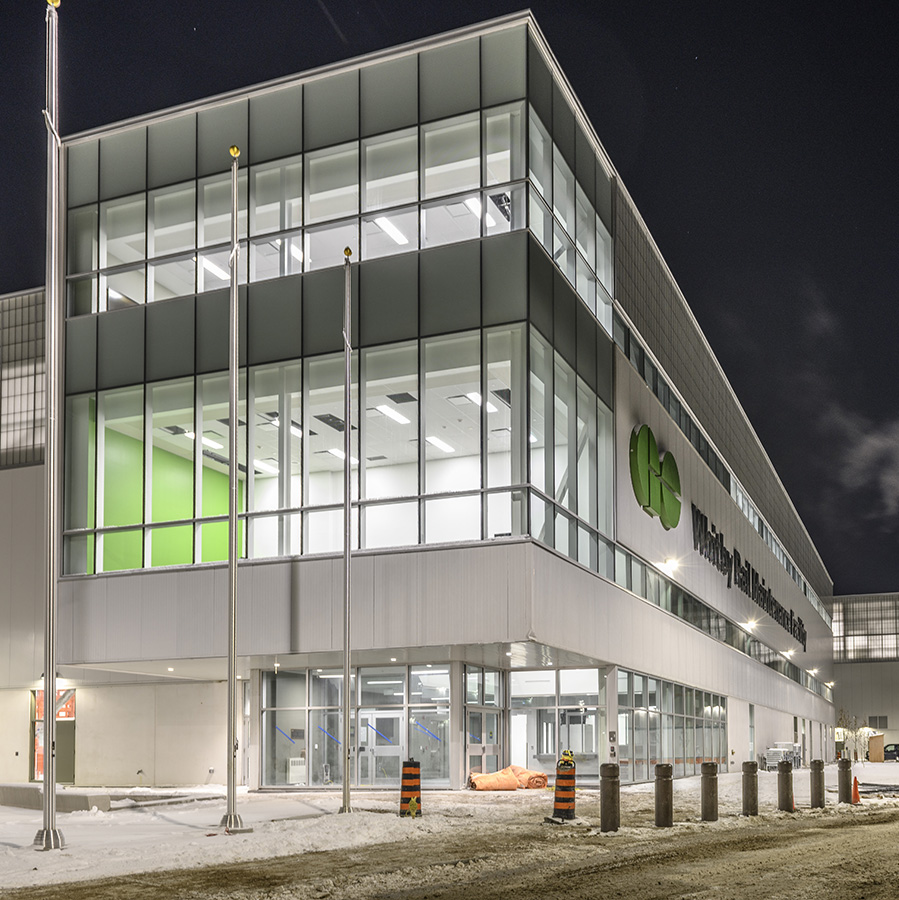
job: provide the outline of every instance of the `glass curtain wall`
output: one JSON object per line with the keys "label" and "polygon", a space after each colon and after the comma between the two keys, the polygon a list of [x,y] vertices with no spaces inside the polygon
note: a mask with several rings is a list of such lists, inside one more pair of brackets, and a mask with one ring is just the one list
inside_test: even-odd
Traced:
{"label": "glass curtain wall", "polygon": [[[240,255],[238,261],[239,283],[257,282],[343,264],[345,246],[353,250],[353,260],[367,260],[527,228],[524,101],[253,165],[240,171],[238,189]],[[122,308],[227,287],[230,281],[230,172],[156,187],[149,191],[71,208],[67,225],[68,314],[73,316]]]}
{"label": "glass curtain wall", "polygon": [[640,674],[618,670],[618,728],[620,776],[622,781],[646,781],[654,778],[654,766],[659,763],[672,764],[675,777],[699,774],[701,762],[715,762],[722,772],[728,771],[726,697]]}
{"label": "glass curtain wall", "polygon": [[[488,538],[526,534],[526,360],[523,324],[364,349],[353,358],[351,462],[354,546],[372,548]],[[66,450],[66,575],[220,561],[227,558],[228,471],[228,374],[214,373],[68,398]],[[259,558],[340,551],[343,531],[344,358],[336,354],[250,368],[240,373],[238,456],[240,544],[244,556]]]}
{"label": "glass curtain wall", "polygon": [[605,696],[605,681],[598,669],[542,670],[514,671],[510,673],[510,724],[509,747],[511,763],[552,776],[562,750],[571,750],[574,755],[579,780],[598,781],[600,764],[605,761],[606,729]]}
{"label": "glass curtain wall", "polygon": [[[353,743],[351,781],[356,787],[395,788],[401,783],[402,761],[410,756],[420,761],[422,784],[431,787],[449,786],[449,719],[450,681],[448,664],[429,664],[417,666],[364,667],[355,671],[351,683],[351,739]],[[321,668],[297,671],[284,670],[262,673],[262,782],[263,786],[332,787],[342,783],[342,728],[343,675],[340,670]]]}

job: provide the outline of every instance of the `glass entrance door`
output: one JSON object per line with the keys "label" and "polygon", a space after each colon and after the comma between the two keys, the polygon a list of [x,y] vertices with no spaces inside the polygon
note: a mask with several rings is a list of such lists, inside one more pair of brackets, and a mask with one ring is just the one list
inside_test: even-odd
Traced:
{"label": "glass entrance door", "polygon": [[399,711],[385,711],[368,709],[359,711],[357,787],[395,787],[400,784],[405,741],[403,739],[403,714]]}
{"label": "glass entrance door", "polygon": [[500,712],[489,709],[475,709],[468,707],[466,712],[467,722],[466,735],[468,767],[469,771],[476,774],[498,771],[501,765]]}

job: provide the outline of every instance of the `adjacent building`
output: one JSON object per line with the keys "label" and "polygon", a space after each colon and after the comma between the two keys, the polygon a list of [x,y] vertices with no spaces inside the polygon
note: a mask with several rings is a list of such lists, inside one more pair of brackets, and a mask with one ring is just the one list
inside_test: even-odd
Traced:
{"label": "adjacent building", "polygon": [[[220,782],[224,771],[227,610],[228,328],[231,144],[240,146],[241,313],[239,663],[242,684],[241,779],[252,787],[325,787],[341,781],[342,692],[351,691],[354,785],[396,787],[404,758],[421,760],[424,787],[463,787],[469,773],[515,763],[551,772],[562,748],[575,751],[581,779],[597,779],[600,762],[619,762],[623,781],[649,780],[656,762],[671,762],[679,777],[712,760],[731,772],[776,741],[797,741],[805,758],[833,758],[833,665],[829,575],[672,275],[532,16],[521,14],[66,138],[65,500],[59,648],[67,717],[74,718],[71,771],[78,784]],[[6,612],[23,633],[0,703],[17,726],[0,779],[33,776],[42,601],[11,588]],[[343,439],[353,436],[353,682],[342,683]],[[345,422],[342,321],[344,247],[352,249],[353,416]],[[25,499],[39,527],[38,482]],[[4,491],[26,489],[2,471]]]}

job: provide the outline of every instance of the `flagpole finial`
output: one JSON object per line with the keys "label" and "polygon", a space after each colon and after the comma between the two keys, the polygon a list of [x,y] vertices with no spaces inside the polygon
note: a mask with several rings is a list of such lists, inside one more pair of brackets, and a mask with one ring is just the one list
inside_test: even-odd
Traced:
{"label": "flagpole finial", "polygon": [[347,247],[346,247],[344,251],[345,256],[347,260],[349,259],[352,254],[352,252],[351,248]]}
{"label": "flagpole finial", "polygon": [[60,0],[47,0],[48,5],[54,8],[58,8],[60,4]]}
{"label": "flagpole finial", "polygon": [[240,150],[237,145],[233,145],[229,148],[229,152],[233,159],[237,159],[240,155]]}

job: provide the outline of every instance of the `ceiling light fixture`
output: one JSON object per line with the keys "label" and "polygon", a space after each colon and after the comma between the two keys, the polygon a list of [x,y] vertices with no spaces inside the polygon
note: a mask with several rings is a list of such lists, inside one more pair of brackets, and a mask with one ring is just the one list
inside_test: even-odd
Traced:
{"label": "ceiling light fixture", "polygon": [[[482,208],[479,198],[472,197],[464,200],[465,206],[480,220]],[[495,227],[496,223],[492,216],[488,212],[485,216],[485,220],[488,227]]]}
{"label": "ceiling light fixture", "polygon": [[[336,457],[341,460],[341,461],[345,459],[345,454],[343,450],[336,448],[328,448],[328,452]],[[358,464],[358,459],[351,456],[350,458],[351,464]]]}
{"label": "ceiling light fixture", "polygon": [[386,234],[395,241],[398,245],[405,245],[409,243],[408,239],[387,217],[383,217],[374,218],[374,223]]}
{"label": "ceiling light fixture", "polygon": [[446,453],[451,453],[455,452],[454,448],[439,438],[434,436],[427,436],[426,441]]}
{"label": "ceiling light fixture", "polygon": [[374,407],[385,416],[401,424],[410,424],[410,420],[406,417],[391,407],[385,404]]}
{"label": "ceiling light fixture", "polygon": [[[223,449],[223,445],[204,436],[201,439],[201,443],[213,449],[219,450]],[[184,432],[185,437],[191,440],[196,440],[196,436],[194,432]]]}
{"label": "ceiling light fixture", "polygon": [[[480,393],[474,391],[466,393],[466,397],[478,406],[482,406],[482,399]],[[488,413],[494,413],[498,411],[496,407],[488,400],[486,404],[486,409]]]}
{"label": "ceiling light fixture", "polygon": [[278,475],[279,472],[278,468],[258,459],[254,459],[253,461],[255,468],[272,475]]}
{"label": "ceiling light fixture", "polygon": [[230,280],[230,275],[224,270],[209,259],[204,257],[202,260],[202,267],[221,280],[226,281]]}
{"label": "ceiling light fixture", "polygon": [[293,258],[297,261],[301,263],[303,262],[303,253],[299,246],[295,243],[291,243],[290,248],[290,253]]}

